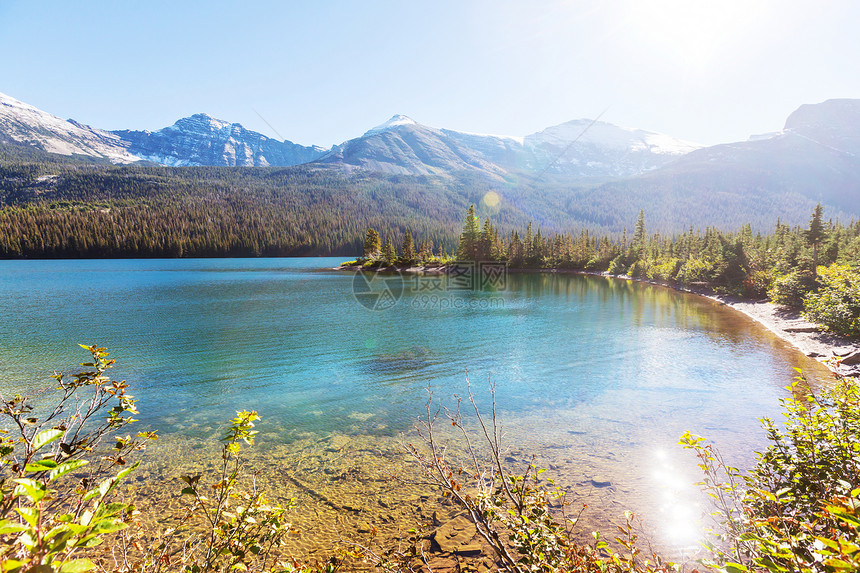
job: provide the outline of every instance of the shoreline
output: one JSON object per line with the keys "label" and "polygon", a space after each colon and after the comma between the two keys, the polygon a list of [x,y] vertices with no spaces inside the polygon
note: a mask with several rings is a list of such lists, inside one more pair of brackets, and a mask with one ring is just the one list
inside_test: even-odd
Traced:
{"label": "shoreline", "polygon": [[820,331],[819,325],[803,318],[800,311],[778,305],[768,300],[752,300],[730,295],[721,295],[709,290],[692,288],[679,285],[662,284],[662,282],[609,275],[600,275],[615,278],[619,278],[669,288],[676,291],[701,296],[741,313],[759,324],[806,356],[814,359],[825,366],[838,377],[860,376],[860,343],[840,335]]}
{"label": "shoreline", "polygon": [[[803,318],[800,311],[777,305],[767,300],[750,300],[739,297],[714,293],[711,289],[691,287],[654,280],[612,275],[606,273],[571,269],[508,269],[508,272],[521,273],[573,274],[603,277],[620,280],[627,280],[671,289],[680,292],[701,296],[741,313],[756,322],[805,355],[820,362],[838,377],[851,376],[860,376],[860,343],[839,335],[820,331],[818,325]],[[442,274],[447,272],[447,264],[433,267],[412,266],[400,268],[396,267],[386,267],[377,270],[384,271],[395,271],[411,274]],[[334,269],[353,271],[364,270],[361,266],[351,265]]]}

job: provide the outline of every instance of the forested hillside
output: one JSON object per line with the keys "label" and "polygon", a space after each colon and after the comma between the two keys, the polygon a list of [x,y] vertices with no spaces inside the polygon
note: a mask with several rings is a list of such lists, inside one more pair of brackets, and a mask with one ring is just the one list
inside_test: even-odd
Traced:
{"label": "forested hillside", "polygon": [[[455,181],[424,177],[386,175],[362,172],[349,174],[340,169],[315,166],[288,168],[237,168],[86,165],[67,160],[35,163],[27,157],[9,157],[0,164],[0,257],[133,257],[335,255],[359,253],[365,229],[371,225],[393,235],[410,228],[442,249],[455,249],[462,211],[471,203],[479,203],[490,189],[486,183],[465,176]],[[521,227],[534,218],[555,229],[571,229],[564,208],[565,193],[542,195],[530,187],[503,199],[497,215],[501,225]]]}

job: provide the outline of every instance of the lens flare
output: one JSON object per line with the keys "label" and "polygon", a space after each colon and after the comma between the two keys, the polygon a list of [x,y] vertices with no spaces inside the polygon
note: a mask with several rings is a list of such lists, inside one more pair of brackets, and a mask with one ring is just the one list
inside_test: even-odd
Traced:
{"label": "lens flare", "polygon": [[500,204],[501,198],[499,194],[493,191],[489,191],[483,196],[482,201],[485,206],[493,209],[497,209]]}

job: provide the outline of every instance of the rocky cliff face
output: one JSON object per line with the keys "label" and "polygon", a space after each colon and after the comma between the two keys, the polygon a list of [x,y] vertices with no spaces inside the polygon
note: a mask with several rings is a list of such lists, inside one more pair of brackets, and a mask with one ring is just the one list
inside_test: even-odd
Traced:
{"label": "rocky cliff face", "polygon": [[247,166],[288,166],[309,162],[321,156],[327,150],[317,147],[306,147],[287,141],[282,142],[246,129],[238,123],[229,123],[204,114],[197,114],[179,120],[173,125],[154,132],[121,130],[112,133],[128,143],[130,150],[141,158],[158,163],[176,166],[199,165]]}

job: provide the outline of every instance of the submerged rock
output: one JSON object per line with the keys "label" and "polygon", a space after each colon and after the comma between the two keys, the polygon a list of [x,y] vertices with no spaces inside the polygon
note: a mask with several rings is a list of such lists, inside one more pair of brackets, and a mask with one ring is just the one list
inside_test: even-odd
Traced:
{"label": "submerged rock", "polygon": [[431,539],[435,542],[441,552],[464,555],[475,555],[482,553],[482,546],[476,539],[477,535],[477,531],[474,524],[465,517],[461,515],[443,524],[431,535]]}

